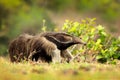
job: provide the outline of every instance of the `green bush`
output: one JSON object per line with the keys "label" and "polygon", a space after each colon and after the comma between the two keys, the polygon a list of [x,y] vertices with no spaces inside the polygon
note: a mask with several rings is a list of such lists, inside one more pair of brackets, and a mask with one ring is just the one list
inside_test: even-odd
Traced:
{"label": "green bush", "polygon": [[101,25],[96,25],[94,21],[96,19],[94,18],[95,19],[90,19],[82,20],[81,23],[77,22],[73,22],[68,20],[66,20],[65,24],[64,22],[63,30],[70,34],[80,37],[82,37],[83,41],[84,41],[88,44],[86,46],[81,48],[77,51],[75,52],[78,52],[82,54],[83,52],[85,59],[88,59],[90,56],[88,57],[86,56],[91,55],[91,59],[92,59],[91,61],[97,60],[98,61],[104,63],[106,62],[111,63],[115,63],[115,60],[120,58],[120,39],[114,37],[106,32],[104,27]]}
{"label": "green bush", "polygon": [[27,10],[22,9],[20,10],[19,11],[16,15],[14,15],[10,16],[9,21],[8,21],[10,29],[9,28],[8,35],[11,39],[12,38],[20,34],[25,32],[26,33],[35,34],[40,32],[41,31],[41,27],[42,27],[44,26],[43,24],[43,20],[45,20],[45,22],[46,20],[45,27],[46,25],[48,30],[53,30],[54,26],[54,25],[48,16],[44,9],[34,6],[30,7],[29,6]]}

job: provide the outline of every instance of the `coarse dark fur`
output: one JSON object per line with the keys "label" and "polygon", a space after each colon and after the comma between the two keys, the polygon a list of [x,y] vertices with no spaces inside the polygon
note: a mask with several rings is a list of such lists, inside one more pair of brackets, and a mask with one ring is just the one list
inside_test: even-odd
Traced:
{"label": "coarse dark fur", "polygon": [[[35,35],[37,36],[33,36],[35,37],[31,39],[29,47],[30,47],[29,50],[30,55],[31,54],[30,58],[31,56],[32,60],[38,61],[38,59],[46,62],[52,62],[50,61],[55,62],[60,62],[60,51],[58,50],[56,45],[48,40],[43,36],[39,35]],[[35,53],[31,53],[34,52],[35,51]]]}
{"label": "coarse dark fur", "polygon": [[[50,62],[52,61],[54,62],[59,61],[60,63],[60,52],[57,48],[57,46],[53,43],[49,41],[44,37],[39,35],[33,36],[26,34],[22,34],[24,35],[21,35],[17,38],[12,41],[9,46],[9,52],[10,58],[12,62],[19,62],[23,60],[28,60],[30,59],[36,61],[39,59],[40,59],[46,62]],[[59,55],[56,55],[57,54]]]}
{"label": "coarse dark fur", "polygon": [[17,38],[12,41],[11,42],[9,45],[9,50],[10,60],[13,62],[20,62],[22,60],[26,60],[29,55],[28,52],[28,45],[29,41],[33,38],[33,36],[26,34],[22,34],[24,35],[21,35]]}
{"label": "coarse dark fur", "polygon": [[44,33],[33,36],[25,34],[22,35],[17,38],[10,43],[9,50],[10,58],[12,62],[18,62],[22,60],[30,60],[28,59],[38,61],[39,59],[46,62],[59,62],[61,61],[61,57],[66,58],[68,58],[70,61],[73,57],[70,52],[66,49],[72,45],[77,44],[82,44],[80,43],[84,44],[79,38],[69,35],[65,33],[51,32],[47,32],[45,33]]}

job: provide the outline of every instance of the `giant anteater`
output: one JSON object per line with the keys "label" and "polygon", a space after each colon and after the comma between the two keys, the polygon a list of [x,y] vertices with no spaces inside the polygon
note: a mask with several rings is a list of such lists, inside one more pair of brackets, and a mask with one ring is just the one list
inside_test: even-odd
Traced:
{"label": "giant anteater", "polygon": [[47,32],[39,34],[38,34],[34,36],[33,36],[26,34],[21,35],[10,43],[9,48],[9,52],[11,61],[14,62],[18,62],[22,60],[30,60],[28,59],[37,61],[39,60],[47,62],[61,62],[61,57],[66,58],[67,58],[69,62],[70,60],[74,58],[73,57],[70,52],[66,49],[69,47],[75,44],[84,44],[86,43],[82,42],[80,38],[70,35],[66,34],[67,33],[55,32]]}

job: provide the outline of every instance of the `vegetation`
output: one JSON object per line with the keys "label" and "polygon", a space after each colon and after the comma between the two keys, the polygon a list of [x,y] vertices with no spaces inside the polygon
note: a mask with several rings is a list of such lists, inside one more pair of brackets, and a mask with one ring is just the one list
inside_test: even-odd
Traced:
{"label": "vegetation", "polygon": [[[120,60],[120,37],[115,37],[106,31],[110,31],[107,29],[111,29],[111,31],[116,31],[118,30],[114,30],[116,22],[117,20],[119,23],[120,13],[120,0],[62,0],[50,0],[52,1],[46,0],[0,0],[0,57],[0,73],[2,73],[0,76],[0,80],[36,80],[40,79],[45,80],[64,80],[62,79],[69,80],[119,80],[120,78]],[[53,64],[53,63],[47,64],[49,63],[30,62],[29,60],[28,62],[24,61],[20,63],[11,63],[8,59],[10,58],[6,58],[8,54],[8,46],[10,41],[15,37],[22,33],[36,34],[42,31],[52,31],[57,30],[56,26],[52,21],[49,15],[49,11],[51,11],[55,13],[64,13],[65,10],[76,11],[81,14],[82,14],[86,13],[90,15],[94,15],[94,14],[101,18],[103,23],[106,23],[110,25],[106,29],[103,25],[97,24],[96,25],[95,18],[91,19],[88,18],[84,20],[81,20],[81,22],[75,22],[70,20],[66,20],[62,28],[62,31],[64,31],[68,33],[82,38],[87,44],[88,45],[82,46],[84,45],[79,45],[71,47],[70,50],[74,56],[76,56],[75,60],[74,61],[70,63],[65,63],[67,62]],[[4,55],[5,57],[2,56]]]}
{"label": "vegetation", "polygon": [[[75,51],[73,51],[73,53],[77,52],[78,53],[84,53],[82,54],[83,56],[85,61],[90,61],[90,62],[98,60],[100,62],[104,63],[106,62],[115,64],[116,63],[116,59],[120,60],[120,39],[114,37],[106,32],[104,27],[101,25],[96,25],[94,21],[96,19],[94,18],[92,19],[90,19],[82,20],[81,23],[69,21],[70,20],[66,20],[66,22],[63,27],[63,30],[69,33],[70,34],[80,37],[82,37],[82,39],[88,44],[84,47],[81,47],[81,48]],[[88,56],[89,55],[91,56]]]}
{"label": "vegetation", "polygon": [[92,0],[88,1],[90,0],[79,0],[81,1],[77,2],[78,6],[77,7],[80,11],[82,9],[84,11],[90,11],[91,12],[92,11],[97,13],[98,14],[104,19],[109,22],[110,21],[114,21],[118,18],[116,17],[120,17],[119,14],[120,13],[119,6],[120,8],[119,2],[120,4],[119,0],[113,0],[115,1],[111,0],[99,0],[101,1]]}
{"label": "vegetation", "polygon": [[119,9],[120,5],[119,6],[120,1],[118,0],[98,0],[100,1],[92,0],[72,0],[63,0],[65,1],[57,0],[50,0],[52,1],[46,0],[1,0],[0,3],[0,40],[0,46],[1,50],[0,51],[0,55],[6,55],[7,53],[7,48],[9,41],[20,34],[25,32],[26,33],[34,34],[40,32],[41,29],[40,29],[43,25],[43,20],[46,20],[46,23],[47,29],[52,30],[53,30],[54,23],[51,20],[48,15],[49,10],[51,10],[55,12],[64,12],[65,10],[74,9],[78,11],[80,11],[80,13],[89,13],[96,14],[102,18],[104,23],[109,22],[109,29],[111,29],[111,31],[116,31],[115,26],[111,24],[115,24],[116,20],[119,20],[120,8]]}
{"label": "vegetation", "polygon": [[120,78],[120,74],[119,69],[120,71],[120,66],[118,65],[109,65],[94,63],[95,64],[89,63],[68,63],[70,64],[66,63],[54,64],[38,63],[31,63],[26,62],[15,64],[17,63],[11,63],[7,60],[4,58],[0,58],[0,73],[3,73],[0,76],[0,80],[36,80],[40,79],[45,80],[64,80],[62,79],[69,80],[81,80],[79,79],[86,80],[102,80],[100,79],[105,80],[119,80]]}

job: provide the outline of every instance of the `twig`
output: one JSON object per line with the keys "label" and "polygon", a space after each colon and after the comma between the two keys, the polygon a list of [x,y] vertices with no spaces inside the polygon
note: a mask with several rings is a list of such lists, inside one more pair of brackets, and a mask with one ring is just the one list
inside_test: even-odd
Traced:
{"label": "twig", "polygon": [[70,54],[76,47],[76,45],[74,45],[70,51]]}

